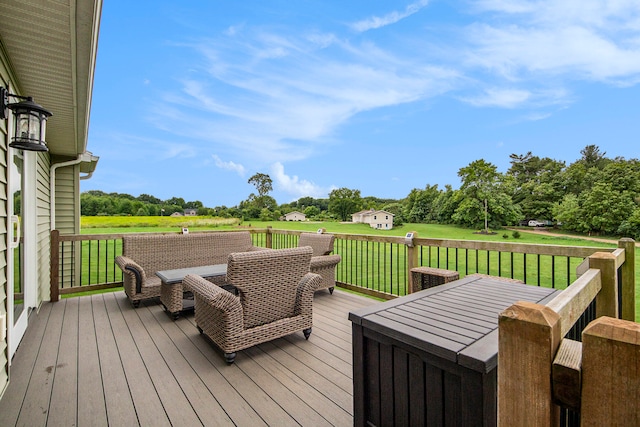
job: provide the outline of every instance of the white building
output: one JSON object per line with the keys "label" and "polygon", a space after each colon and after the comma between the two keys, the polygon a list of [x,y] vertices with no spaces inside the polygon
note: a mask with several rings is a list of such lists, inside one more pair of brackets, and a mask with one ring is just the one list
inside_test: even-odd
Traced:
{"label": "white building", "polygon": [[380,229],[393,229],[393,222],[394,214],[386,211],[370,209],[357,212],[352,215],[352,222],[357,223],[365,223],[369,224],[371,228]]}
{"label": "white building", "polygon": [[306,216],[305,214],[298,211],[293,211],[284,215],[285,219],[285,221],[304,221],[306,220]]}

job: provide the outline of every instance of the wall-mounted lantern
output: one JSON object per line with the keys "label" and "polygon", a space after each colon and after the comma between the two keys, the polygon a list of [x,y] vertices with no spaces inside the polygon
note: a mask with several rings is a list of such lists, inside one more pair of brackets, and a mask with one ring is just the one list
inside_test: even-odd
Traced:
{"label": "wall-mounted lantern", "polygon": [[[13,129],[15,134],[11,138],[11,142],[9,146],[19,149],[31,151],[48,151],[45,140],[46,126],[46,122],[52,113],[33,101],[32,97],[25,97],[9,93],[6,88],[0,87],[0,119],[5,119],[8,117],[7,108],[13,111],[14,124]],[[23,100],[15,103],[8,103],[9,96]]]}

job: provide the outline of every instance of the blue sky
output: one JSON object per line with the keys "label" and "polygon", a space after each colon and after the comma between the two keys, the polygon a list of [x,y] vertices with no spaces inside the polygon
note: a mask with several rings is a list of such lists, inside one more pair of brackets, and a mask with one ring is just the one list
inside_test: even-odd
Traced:
{"label": "blue sky", "polygon": [[532,154],[572,162],[579,158],[581,148],[594,143],[610,157],[640,158],[640,2],[634,0],[586,1],[582,0],[340,1],[228,1],[108,0],[103,5],[88,147],[100,160],[92,179],[81,181],[81,191],[94,190],[201,201],[208,207],[236,205],[256,189],[246,181],[257,172],[269,174],[273,181],[273,197],[281,204],[306,196],[324,198],[335,188],[360,189],[362,196],[400,199],[426,184],[459,187],[458,169],[482,157],[504,172],[509,168],[509,154]]}

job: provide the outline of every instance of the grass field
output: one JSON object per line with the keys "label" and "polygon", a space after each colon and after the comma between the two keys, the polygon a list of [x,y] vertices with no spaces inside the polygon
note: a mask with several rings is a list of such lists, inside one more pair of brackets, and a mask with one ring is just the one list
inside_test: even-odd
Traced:
{"label": "grass field", "polygon": [[[228,219],[205,217],[123,217],[81,217],[81,224],[82,234],[104,234],[138,232],[160,232],[179,231],[183,226],[195,230],[214,230],[248,228],[248,227],[263,228],[270,226],[276,229],[307,231],[315,231],[319,228],[324,228],[330,233],[361,234],[391,236],[403,236],[410,231],[418,232],[418,237],[442,239],[465,240],[473,240],[543,244],[608,247],[616,246],[611,244],[591,241],[577,236],[568,235],[565,237],[549,236],[539,233],[527,233],[525,229],[521,231],[520,239],[515,239],[510,230],[498,230],[496,235],[475,234],[478,231],[450,225],[430,224],[408,224],[388,230],[382,230],[374,229],[365,224],[344,223],[336,222],[296,222],[274,221],[267,222],[257,221],[245,221],[240,223],[238,219]],[[504,238],[505,233],[509,238]]]}

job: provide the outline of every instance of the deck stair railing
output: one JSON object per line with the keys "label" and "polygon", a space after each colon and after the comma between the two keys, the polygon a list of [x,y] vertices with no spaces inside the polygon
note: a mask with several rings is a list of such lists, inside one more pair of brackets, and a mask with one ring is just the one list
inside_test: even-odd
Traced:
{"label": "deck stair railing", "polygon": [[[545,306],[524,302],[515,303],[501,314],[499,320],[498,387],[498,410],[499,426],[526,426],[591,425],[640,425],[640,407],[637,400],[640,395],[640,325],[635,322],[635,241],[623,238],[614,252],[597,252],[587,258],[587,267],[577,279]],[[595,318],[579,331],[576,339],[567,338],[576,323],[595,304]],[[566,410],[572,411],[573,418],[566,418]]]}
{"label": "deck stair railing", "polygon": [[[421,266],[440,268],[459,271],[461,278],[473,272],[520,279],[529,284],[564,289],[577,278],[576,269],[589,256],[597,251],[608,251],[609,249],[590,247],[528,244],[419,238],[415,232],[411,238],[401,237],[347,234],[334,233],[336,237],[334,252],[343,257],[335,272],[338,286],[386,299],[404,295],[412,290],[410,268]],[[113,261],[122,251],[122,234],[63,235],[54,229],[51,233],[51,298],[53,302],[62,294],[70,294],[90,290],[122,286],[122,274]],[[280,230],[269,228],[246,228],[251,232],[254,245],[278,249],[297,246],[300,231]]]}

